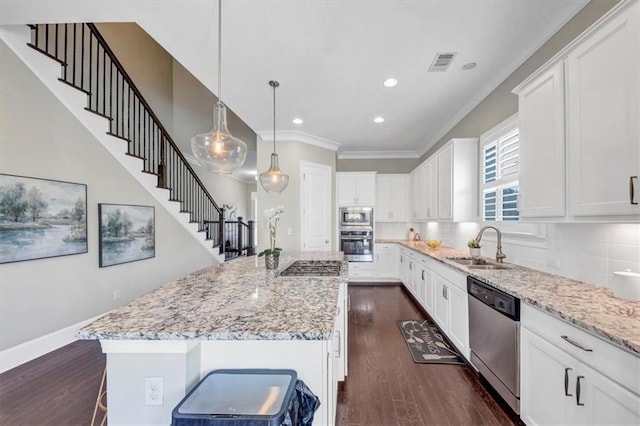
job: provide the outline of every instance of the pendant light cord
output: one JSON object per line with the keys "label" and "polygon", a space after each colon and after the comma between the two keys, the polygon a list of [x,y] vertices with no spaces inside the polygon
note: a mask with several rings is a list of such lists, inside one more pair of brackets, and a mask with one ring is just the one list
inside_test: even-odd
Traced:
{"label": "pendant light cord", "polygon": [[222,61],[222,0],[218,0],[218,60],[218,102],[222,103],[221,87]]}
{"label": "pendant light cord", "polygon": [[277,83],[276,81],[274,85],[273,83],[273,153],[276,153],[276,91]]}

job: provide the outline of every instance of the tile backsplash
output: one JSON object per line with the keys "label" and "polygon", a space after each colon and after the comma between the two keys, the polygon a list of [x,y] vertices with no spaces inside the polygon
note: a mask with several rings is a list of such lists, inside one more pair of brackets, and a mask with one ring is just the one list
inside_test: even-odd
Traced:
{"label": "tile backsplash", "polygon": [[[640,273],[640,224],[576,223],[521,224],[509,223],[510,230],[503,233],[503,251],[508,257],[506,261],[584,282],[602,286],[610,287],[614,272],[629,270]],[[463,223],[380,224],[376,225],[376,238],[407,238],[409,227],[414,227],[421,235],[423,239],[441,239],[444,245],[467,251],[466,243],[476,235],[481,226],[480,222]],[[482,255],[490,258],[494,257],[496,249],[495,233],[489,229],[482,237]],[[520,232],[530,232],[533,226],[535,235],[526,235]],[[494,224],[499,228],[506,226],[499,222]]]}

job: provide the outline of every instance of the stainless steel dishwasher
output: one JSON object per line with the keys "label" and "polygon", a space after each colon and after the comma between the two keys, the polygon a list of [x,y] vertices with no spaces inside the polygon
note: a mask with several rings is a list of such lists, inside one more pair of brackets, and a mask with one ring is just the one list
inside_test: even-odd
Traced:
{"label": "stainless steel dishwasher", "polygon": [[470,360],[480,373],[516,413],[520,414],[520,369],[519,360],[520,330],[520,300],[469,276],[467,280],[467,285],[469,304],[469,324]]}

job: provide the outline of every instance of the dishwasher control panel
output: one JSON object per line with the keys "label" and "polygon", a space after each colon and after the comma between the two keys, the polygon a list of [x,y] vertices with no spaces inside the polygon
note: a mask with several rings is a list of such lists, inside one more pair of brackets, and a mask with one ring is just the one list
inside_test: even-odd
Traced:
{"label": "dishwasher control panel", "polygon": [[469,294],[483,303],[491,307],[497,311],[517,321],[520,319],[520,300],[489,285],[478,280],[470,276],[467,279],[467,289]]}

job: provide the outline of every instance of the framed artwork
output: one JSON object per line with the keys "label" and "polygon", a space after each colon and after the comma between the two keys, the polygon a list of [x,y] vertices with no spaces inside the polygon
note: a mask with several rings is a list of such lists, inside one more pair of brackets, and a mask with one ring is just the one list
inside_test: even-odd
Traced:
{"label": "framed artwork", "polygon": [[83,184],[4,174],[0,174],[0,264],[76,254],[87,253],[87,217],[86,213],[87,197],[87,187]]}
{"label": "framed artwork", "polygon": [[99,266],[104,267],[146,259],[155,257],[155,219],[153,206],[146,206],[111,204],[99,204]]}

